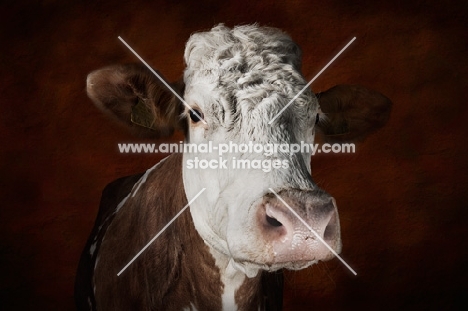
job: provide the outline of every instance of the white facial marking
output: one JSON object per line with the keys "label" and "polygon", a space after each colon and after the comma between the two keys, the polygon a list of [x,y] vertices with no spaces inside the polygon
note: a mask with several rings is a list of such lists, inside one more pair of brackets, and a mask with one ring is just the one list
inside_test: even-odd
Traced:
{"label": "white facial marking", "polygon": [[[301,52],[289,36],[279,30],[260,28],[255,25],[240,26],[233,29],[220,25],[208,32],[194,34],[187,43],[184,57],[187,67],[184,73],[185,89],[184,100],[203,114],[206,125],[188,118],[190,143],[198,144],[211,142],[215,145],[228,142],[242,144],[251,141],[262,144],[281,143],[289,144],[301,142],[313,143],[315,118],[319,102],[310,90],[303,92],[281,115],[272,126],[268,123],[288,102],[296,96],[307,83],[300,73]],[[278,160],[288,161],[290,169],[281,169],[265,172],[260,169],[236,169],[228,165],[228,169],[189,169],[186,164],[197,159],[218,160],[218,153],[183,153],[183,181],[187,198],[193,197],[203,188],[208,189],[189,207],[197,231],[208,245],[226,256],[232,262],[230,266],[250,276],[255,276],[259,268],[274,260],[273,248],[259,234],[254,203],[272,188],[311,189],[315,187],[310,176],[310,153],[297,154],[281,153],[276,156]],[[267,159],[266,155],[237,152],[224,154],[230,164],[234,156],[237,160],[261,161]]]}

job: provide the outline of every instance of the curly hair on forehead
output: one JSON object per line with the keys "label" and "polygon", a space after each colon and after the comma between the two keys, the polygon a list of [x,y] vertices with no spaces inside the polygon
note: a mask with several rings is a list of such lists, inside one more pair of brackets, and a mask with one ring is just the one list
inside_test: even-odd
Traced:
{"label": "curly hair on forehead", "polygon": [[226,71],[232,71],[236,70],[243,71],[255,69],[262,70],[270,64],[289,64],[296,70],[300,70],[301,60],[301,50],[293,40],[285,33],[278,29],[269,27],[261,27],[256,24],[238,26],[231,29],[222,24],[216,26],[208,32],[201,32],[193,34],[187,42],[184,57],[188,70],[206,71],[215,71],[219,70],[220,74]]}
{"label": "curly hair on forehead", "polygon": [[[185,71],[184,78],[188,90],[201,81],[207,82],[215,86],[220,97],[228,99],[228,109],[239,113],[243,110],[249,112],[257,107],[262,103],[270,106],[270,113],[275,113],[281,105],[275,104],[281,101],[284,105],[295,96],[303,88],[306,83],[300,71],[301,61],[301,50],[289,35],[278,29],[269,27],[261,27],[256,24],[238,26],[231,29],[221,24],[209,31],[196,33],[191,36],[187,43],[184,56],[187,67]],[[296,104],[303,105],[310,102],[312,94],[308,89],[297,99]]]}

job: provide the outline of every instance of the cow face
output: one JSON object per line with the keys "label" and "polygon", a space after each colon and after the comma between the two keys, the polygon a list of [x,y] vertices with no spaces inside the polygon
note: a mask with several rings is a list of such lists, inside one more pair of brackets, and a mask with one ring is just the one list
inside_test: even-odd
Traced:
{"label": "cow face", "polygon": [[[280,145],[287,146],[313,143],[316,126],[323,125],[323,133],[335,138],[360,138],[384,124],[388,118],[390,102],[380,94],[355,86],[339,86],[316,96],[309,90],[300,93],[306,83],[300,72],[301,57],[299,48],[287,35],[275,29],[258,27],[254,25],[242,26],[231,29],[221,25],[208,32],[193,34],[187,44],[185,53],[184,98],[187,106],[177,101],[148,70],[136,65],[108,67],[90,74],[88,78],[88,93],[98,106],[132,128],[138,127],[132,121],[139,114],[138,119],[151,120],[147,123],[155,135],[166,136],[176,128],[185,129],[190,144],[215,146],[214,152],[184,152],[183,171],[184,186],[188,200],[192,198],[203,188],[207,189],[191,205],[190,210],[197,231],[213,250],[228,257],[234,267],[253,277],[259,269],[275,270],[280,268],[301,269],[319,260],[331,258],[331,252],[307,227],[311,228],[338,253],[341,247],[339,220],[335,200],[316,186],[311,178],[311,150],[293,153],[282,150],[272,153],[240,150],[242,144],[262,146]],[[220,156],[221,143],[232,147]],[[135,112],[137,106],[143,106],[144,116]],[[195,164],[203,162],[213,164],[212,168]],[[316,124],[318,114],[323,114],[323,121]],[[347,130],[341,136],[336,136],[343,128]],[[294,98],[293,103],[281,111]]]}
{"label": "cow face", "polygon": [[[275,189],[304,218],[322,235],[329,221],[333,223],[333,229],[329,228],[329,244],[339,252],[340,242],[338,215],[332,199],[316,187],[310,176],[310,152],[292,153],[278,152],[272,155],[251,151],[243,152],[234,147],[249,143],[261,146],[313,143],[315,122],[319,108],[318,101],[310,90],[300,93],[306,82],[300,72],[300,50],[288,36],[278,30],[253,26],[238,27],[232,30],[223,26],[217,26],[209,32],[196,34],[191,37],[186,46],[185,59],[187,66],[184,77],[186,87],[184,97],[188,105],[204,118],[205,124],[187,108],[186,113],[189,124],[190,143],[206,144],[210,141],[219,149],[221,144],[229,143],[230,150],[220,158],[218,152],[208,153],[184,153],[184,184],[188,198],[195,196],[203,186],[207,191],[191,205],[191,212],[197,229],[209,245],[232,258],[237,267],[244,270],[257,267],[274,269],[281,266],[301,267],[318,259],[325,259],[330,252],[303,226],[271,192],[269,188]],[[222,169],[191,168],[190,164],[198,160],[225,162]],[[297,94],[301,94],[288,109],[280,114],[281,109],[286,106]],[[271,162],[277,163],[280,168],[271,170]],[[280,113],[273,123],[268,122]],[[260,167],[252,168],[256,163],[261,163]]]}

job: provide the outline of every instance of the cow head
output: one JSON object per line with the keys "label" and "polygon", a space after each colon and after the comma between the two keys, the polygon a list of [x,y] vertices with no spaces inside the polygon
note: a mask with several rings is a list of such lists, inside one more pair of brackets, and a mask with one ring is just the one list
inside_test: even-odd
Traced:
{"label": "cow head", "polygon": [[[192,35],[186,45],[184,83],[171,85],[180,91],[188,107],[182,103],[165,88],[151,72],[141,65],[114,66],[95,71],[88,76],[88,94],[99,107],[136,131],[167,137],[176,129],[184,130],[189,144],[210,144],[219,148],[220,144],[238,145],[250,143],[265,146],[273,144],[313,144],[316,129],[331,139],[359,139],[387,122],[391,104],[389,100],[380,94],[357,86],[338,86],[316,96],[309,89],[301,93],[287,109],[281,111],[307,84],[300,71],[301,51],[288,35],[276,29],[259,27],[255,25],[241,26],[231,29],[221,25],[209,31]],[[207,189],[191,205],[190,210],[196,229],[211,249],[227,257],[236,269],[253,277],[259,269],[274,270],[281,268],[299,269],[333,256],[328,248],[289,210],[288,205],[338,253],[341,249],[340,226],[335,200],[315,184],[311,177],[311,151],[296,153],[280,151],[275,153],[253,152],[231,148],[220,157],[219,152],[196,152],[184,153],[183,169],[184,189],[189,201],[203,188]],[[220,165],[215,169],[196,167],[194,163],[203,160]],[[232,163],[240,160],[243,164],[250,163],[250,169]]]}

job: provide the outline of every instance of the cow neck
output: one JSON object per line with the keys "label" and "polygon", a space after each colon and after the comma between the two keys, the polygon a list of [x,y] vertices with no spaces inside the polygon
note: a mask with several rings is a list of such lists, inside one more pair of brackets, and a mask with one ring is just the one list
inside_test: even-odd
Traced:
{"label": "cow neck", "polygon": [[252,278],[247,277],[245,273],[239,270],[233,259],[223,254],[211,247],[210,246],[210,251],[220,272],[220,278],[223,285],[222,304],[223,310],[251,310],[257,308],[259,304],[259,298],[257,290],[261,279],[259,274]]}
{"label": "cow neck", "polygon": [[[181,303],[184,308],[200,310],[221,310],[221,298],[223,285],[221,279],[220,269],[216,265],[215,260],[210,253],[208,244],[206,245],[194,227],[190,212],[187,210],[172,224],[171,237],[172,240],[169,245],[177,245],[178,254],[171,255],[171,250],[167,251],[168,256],[177,258],[178,279],[173,284],[170,292],[164,299],[167,303],[163,304],[167,307],[176,301],[181,301],[181,297],[187,297],[185,302]],[[179,192],[173,197],[175,202],[171,202],[166,206],[172,209],[170,214],[175,215],[188,203],[183,186],[182,175],[182,154],[173,154],[163,163],[154,176],[154,183],[150,182],[148,185],[159,183],[157,184],[165,189],[157,189],[161,192],[170,191]],[[156,180],[162,176],[166,178],[163,183]]]}
{"label": "cow neck", "polygon": [[[195,296],[201,294],[205,297],[209,297],[208,291],[215,291],[219,293],[218,299],[221,298],[220,305],[214,308],[217,310],[250,310],[257,309],[260,303],[258,290],[260,287],[261,277],[261,273],[251,272],[250,278],[239,268],[239,264],[235,263],[232,258],[218,251],[206,243],[197,232],[193,223],[191,213],[187,212],[181,216],[182,219],[176,224],[180,227],[176,230],[185,230],[188,234],[184,236],[190,244],[190,248],[184,250],[188,260],[182,260],[186,266],[184,269],[188,275],[193,275],[192,281],[198,289],[194,293]],[[190,305],[198,310],[210,310],[214,305],[203,305],[203,303],[196,303],[192,301]],[[177,155],[180,161],[180,169],[182,169],[182,155]],[[212,279],[207,280],[208,274]]]}

